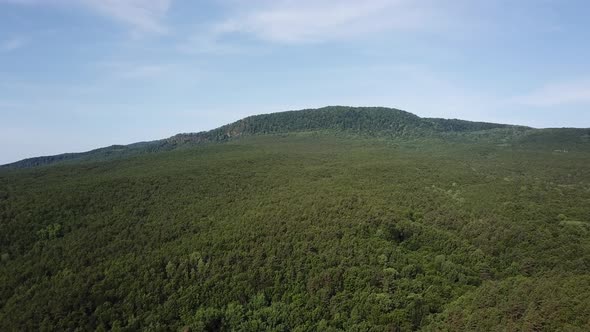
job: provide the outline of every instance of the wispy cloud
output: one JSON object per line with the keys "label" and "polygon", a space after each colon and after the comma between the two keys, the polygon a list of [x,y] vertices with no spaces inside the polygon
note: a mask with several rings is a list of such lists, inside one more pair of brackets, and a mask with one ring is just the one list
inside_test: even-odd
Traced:
{"label": "wispy cloud", "polygon": [[111,79],[121,80],[157,78],[171,73],[176,67],[176,65],[165,63],[145,63],[130,61],[107,61],[105,62],[101,62],[95,63],[95,67],[102,75],[104,77]]}
{"label": "wispy cloud", "polygon": [[83,4],[94,10],[102,14],[129,25],[140,32],[166,33],[167,29],[162,23],[163,18],[171,6],[172,0],[81,0]]}
{"label": "wispy cloud", "polygon": [[14,51],[23,47],[27,45],[28,41],[28,39],[21,37],[13,37],[0,43],[0,52],[9,52]]}
{"label": "wispy cloud", "polygon": [[547,107],[576,104],[590,104],[590,79],[585,79],[566,82],[548,84],[527,94],[513,98],[512,101],[518,104],[537,107]]}
{"label": "wispy cloud", "polygon": [[22,103],[14,102],[8,102],[0,100],[0,110],[9,110],[14,109],[21,108],[26,105]]}
{"label": "wispy cloud", "polygon": [[4,3],[16,5],[60,6],[82,6],[99,14],[130,26],[135,32],[146,33],[165,33],[168,29],[162,22],[171,5],[173,0],[0,0],[0,4]]}
{"label": "wispy cloud", "polygon": [[184,53],[201,55],[202,54],[226,55],[247,54],[251,54],[260,51],[255,51],[252,45],[245,45],[234,40],[232,41],[227,41],[225,37],[227,37],[227,32],[219,24],[214,24],[212,25],[202,25],[198,28],[196,33],[193,33],[186,39],[177,46],[177,50]]}
{"label": "wispy cloud", "polygon": [[232,16],[217,25],[215,31],[219,33],[249,35],[262,40],[283,43],[309,43],[361,36],[377,32],[398,30],[398,31],[431,29],[443,23],[442,7],[432,0],[326,0],[322,1],[306,0],[278,0],[248,1],[246,6],[240,6],[246,2],[233,0],[231,3],[235,10]]}

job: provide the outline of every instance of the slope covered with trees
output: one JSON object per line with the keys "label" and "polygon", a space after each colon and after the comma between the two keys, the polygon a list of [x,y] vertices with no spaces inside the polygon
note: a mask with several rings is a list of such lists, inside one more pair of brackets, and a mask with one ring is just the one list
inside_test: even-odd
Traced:
{"label": "slope covered with trees", "polygon": [[354,107],[332,106],[319,109],[283,112],[251,116],[235,122],[210,131],[195,133],[179,134],[164,140],[137,143],[129,145],[117,145],[81,153],[69,153],[53,156],[31,158],[3,166],[5,168],[26,168],[71,161],[91,161],[108,160],[127,157],[139,154],[167,151],[182,147],[205,143],[223,142],[245,136],[316,131],[322,131],[347,135],[359,135],[367,137],[383,137],[412,138],[430,136],[440,136],[444,134],[466,133],[499,128],[510,128],[521,131],[528,128],[497,124],[443,119],[433,119],[421,118],[413,114],[395,109],[376,107]]}
{"label": "slope covered with trees", "polygon": [[274,134],[313,131],[333,131],[350,134],[359,134],[364,136],[399,137],[411,138],[436,135],[437,134],[476,131],[498,128],[507,128],[512,126],[505,125],[457,120],[421,118],[411,113],[395,109],[376,107],[361,107],[361,108],[337,106],[297,111],[292,111],[252,116],[208,132],[192,134],[180,134],[169,139],[168,142],[183,142],[221,141],[236,137],[263,134]]}
{"label": "slope covered with trees", "polygon": [[[581,129],[530,130],[526,128],[418,118],[402,112],[413,135],[367,134],[366,121],[335,122],[332,127],[312,124],[306,117],[296,121],[297,113],[270,116],[261,129],[242,125],[240,139],[224,139],[212,144],[188,144],[164,151],[27,169],[7,169],[0,172],[0,330],[68,330],[165,331],[174,330],[311,331],[507,331],[588,331],[590,325],[590,131]],[[277,116],[303,124],[272,124]],[[373,112],[359,117],[374,118]]]}

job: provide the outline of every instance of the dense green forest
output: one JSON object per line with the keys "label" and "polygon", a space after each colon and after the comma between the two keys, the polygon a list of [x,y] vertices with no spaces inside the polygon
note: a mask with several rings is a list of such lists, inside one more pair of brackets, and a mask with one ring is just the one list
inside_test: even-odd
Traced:
{"label": "dense green forest", "polygon": [[120,148],[126,152],[114,155],[109,148],[80,157],[17,164],[0,171],[0,331],[138,331],[558,331],[589,331],[590,323],[590,129],[538,129],[454,120],[424,119],[399,110],[380,109],[327,108],[252,117],[206,133],[179,135],[169,139]]}
{"label": "dense green forest", "polygon": [[205,143],[224,142],[238,138],[256,135],[319,131],[325,131],[365,137],[401,137],[406,138],[441,137],[445,135],[503,128],[509,129],[513,132],[524,132],[530,128],[497,124],[456,120],[422,118],[410,113],[396,109],[377,107],[359,107],[330,106],[319,109],[311,109],[276,113],[251,116],[219,128],[204,132],[183,134],[179,134],[167,139],[148,142],[143,142],[127,145],[116,145],[81,153],[67,153],[59,155],[30,158],[12,164],[0,166],[0,168],[26,168],[70,161],[108,160],[141,154],[168,151],[192,146]]}

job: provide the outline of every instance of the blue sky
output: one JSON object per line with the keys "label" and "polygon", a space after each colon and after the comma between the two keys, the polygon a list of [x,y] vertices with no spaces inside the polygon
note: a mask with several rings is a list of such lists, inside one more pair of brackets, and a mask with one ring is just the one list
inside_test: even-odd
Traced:
{"label": "blue sky", "polygon": [[384,106],[400,108],[422,116],[456,118],[528,125],[538,127],[590,127],[590,1],[557,0],[198,0],[0,0],[0,164],[34,156],[87,150],[103,146],[164,138],[180,132],[194,132],[214,128],[248,115],[329,105]]}

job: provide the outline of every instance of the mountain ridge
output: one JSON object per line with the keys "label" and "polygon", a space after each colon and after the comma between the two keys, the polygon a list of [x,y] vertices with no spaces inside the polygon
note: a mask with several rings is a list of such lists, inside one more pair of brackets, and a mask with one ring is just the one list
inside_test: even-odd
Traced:
{"label": "mountain ridge", "polygon": [[444,136],[494,130],[511,129],[519,131],[534,131],[543,130],[524,126],[452,119],[420,117],[412,113],[395,108],[377,107],[326,106],[321,108],[285,111],[265,114],[253,115],[211,130],[192,133],[180,133],[165,139],[121,145],[114,145],[83,152],[34,157],[2,165],[0,169],[21,168],[29,168],[69,161],[92,159],[105,159],[123,157],[145,153],[172,150],[185,145],[222,142],[245,136],[293,133],[308,131],[333,131],[370,136],[378,136],[410,139],[420,137]]}

